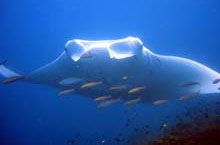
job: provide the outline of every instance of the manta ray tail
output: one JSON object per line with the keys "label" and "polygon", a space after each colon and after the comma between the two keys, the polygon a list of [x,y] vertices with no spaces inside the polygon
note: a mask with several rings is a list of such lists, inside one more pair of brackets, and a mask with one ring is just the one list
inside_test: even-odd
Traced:
{"label": "manta ray tail", "polygon": [[0,75],[3,76],[4,80],[3,79],[3,83],[7,84],[10,83],[15,82],[15,81],[24,79],[25,77],[11,70],[5,66],[5,65],[7,61],[2,61],[4,62],[0,62]]}

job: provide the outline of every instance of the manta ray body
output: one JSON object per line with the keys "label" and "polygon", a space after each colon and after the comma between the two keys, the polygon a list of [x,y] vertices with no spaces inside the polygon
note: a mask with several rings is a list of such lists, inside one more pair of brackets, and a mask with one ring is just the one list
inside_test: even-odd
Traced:
{"label": "manta ray body", "polygon": [[[151,103],[158,100],[170,100],[177,99],[181,96],[197,93],[205,94],[210,93],[219,93],[219,88],[218,83],[214,84],[213,81],[220,78],[220,74],[209,68],[197,62],[188,59],[172,56],[166,56],[155,54],[145,47],[139,38],[132,37],[128,37],[123,39],[115,40],[92,41],[75,39],[71,40],[66,43],[64,52],[54,61],[40,68],[25,76],[22,80],[26,82],[51,86],[63,90],[74,89],[73,93],[94,98],[101,96],[112,96],[112,98],[123,100],[129,100],[133,98],[140,98],[141,102],[149,102]],[[0,66],[0,73],[7,79],[21,75],[9,69],[2,63]],[[89,83],[94,84],[83,88],[82,86]],[[130,93],[133,88],[133,93]]]}

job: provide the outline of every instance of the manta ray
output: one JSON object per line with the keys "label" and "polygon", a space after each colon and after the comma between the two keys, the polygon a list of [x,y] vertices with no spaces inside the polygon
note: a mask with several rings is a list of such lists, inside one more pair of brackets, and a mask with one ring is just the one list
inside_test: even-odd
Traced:
{"label": "manta ray", "polygon": [[116,100],[125,101],[129,104],[140,102],[153,103],[155,104],[164,103],[168,101],[191,96],[191,94],[201,94],[216,93],[220,92],[218,82],[220,82],[220,74],[213,70],[199,63],[189,59],[173,56],[165,56],[153,53],[147,48],[139,38],[133,37],[127,37],[127,38],[115,40],[103,40],[93,41],[76,39],[70,40],[65,44],[64,50],[60,56],[52,62],[26,75],[19,74],[7,68],[5,63],[0,63],[0,73],[5,79],[4,83],[8,83],[20,80],[29,83],[45,85],[56,88],[62,91],[60,94],[70,93],[85,96],[93,99],[100,97],[96,100],[109,99],[112,103]]}

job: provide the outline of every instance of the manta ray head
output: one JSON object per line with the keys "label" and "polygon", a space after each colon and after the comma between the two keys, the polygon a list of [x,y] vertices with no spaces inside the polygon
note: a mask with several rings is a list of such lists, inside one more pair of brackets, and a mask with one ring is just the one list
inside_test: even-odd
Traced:
{"label": "manta ray head", "polygon": [[[72,66],[67,70],[73,74],[68,76],[67,78],[81,79],[86,81],[84,82],[102,82],[102,84],[99,91],[99,87],[95,87],[94,92],[93,89],[84,91],[83,89],[79,89],[79,94],[83,94],[87,92],[88,94],[105,95],[101,93],[105,90],[109,95],[111,91],[108,89],[112,87],[120,88],[124,88],[125,85],[127,89],[122,89],[122,90],[127,98],[127,91],[133,87],[145,86],[147,82],[150,84],[148,75],[151,73],[151,68],[149,64],[154,58],[150,50],[145,47],[140,39],[135,37],[127,37],[127,38],[116,40],[109,40],[93,41],[74,39],[67,42],[65,46],[65,53],[72,61]],[[63,78],[61,85],[63,82],[70,81]],[[123,78],[125,78],[128,77],[129,79],[123,81]]]}
{"label": "manta ray head", "polygon": [[85,55],[86,53],[88,58],[89,57],[87,53],[92,51],[95,53],[96,53],[101,50],[108,52],[109,59],[110,58],[121,59],[134,56],[136,55],[143,54],[143,45],[142,41],[138,38],[134,37],[127,37],[127,38],[116,40],[104,40],[94,41],[82,40],[76,39],[70,40],[66,43],[65,48],[66,53],[76,62],[77,61],[81,58],[85,57]]}

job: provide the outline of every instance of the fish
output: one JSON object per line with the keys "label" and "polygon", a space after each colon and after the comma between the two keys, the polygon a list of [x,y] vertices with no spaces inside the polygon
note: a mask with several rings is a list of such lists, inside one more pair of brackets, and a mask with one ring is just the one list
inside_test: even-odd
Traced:
{"label": "fish", "polygon": [[188,95],[185,95],[180,97],[179,100],[191,99],[191,98],[200,94],[200,92],[196,92]]}
{"label": "fish", "polygon": [[139,86],[141,87],[137,87],[132,89],[128,91],[128,94],[130,94],[138,92],[146,88],[145,86]]}
{"label": "fish", "polygon": [[199,82],[188,82],[181,84],[181,87],[188,87],[197,85],[201,85],[200,84]]}
{"label": "fish", "polygon": [[84,84],[80,86],[81,90],[83,88],[87,88],[91,87],[102,84],[102,82],[100,81],[98,82],[91,82]]}
{"label": "fish", "polygon": [[165,122],[163,125],[162,123],[162,128],[167,128],[167,124]]}
{"label": "fish", "polygon": [[141,98],[135,98],[137,99],[128,100],[127,103],[126,101],[124,105],[132,105],[137,103],[141,101]]}
{"label": "fish", "polygon": [[64,90],[58,93],[59,96],[62,96],[66,94],[70,93],[74,91],[74,89],[66,89],[68,90]]}
{"label": "fish", "polygon": [[104,145],[105,144],[105,140],[102,140],[102,145]]}
{"label": "fish", "polygon": [[127,76],[123,76],[122,78],[123,80],[127,80],[129,78]]}
{"label": "fish", "polygon": [[112,100],[108,100],[99,104],[98,106],[97,104],[97,108],[101,108],[108,107],[108,106],[118,102],[121,100],[119,99],[110,99]]}
{"label": "fish", "polygon": [[156,100],[158,101],[154,101],[153,104],[156,105],[164,104],[168,103],[168,100]]}
{"label": "fish", "polygon": [[106,100],[112,98],[112,96],[108,95],[110,96],[102,96],[95,98],[95,101],[101,101]]}
{"label": "fish", "polygon": [[116,142],[120,142],[122,140],[118,137],[116,137],[115,140]]}
{"label": "fish", "polygon": [[117,90],[126,89],[126,85],[120,85],[122,86],[118,86],[110,87],[109,90]]}
{"label": "fish", "polygon": [[66,86],[79,83],[82,82],[83,82],[83,80],[79,78],[71,77],[72,78],[67,78],[62,80],[62,81],[59,82],[60,85]]}
{"label": "fish", "polygon": [[220,82],[220,79],[215,79],[213,82],[213,84],[216,84]]}
{"label": "fish", "polygon": [[82,55],[80,58],[90,58],[94,56],[95,56],[95,54],[90,52],[86,52],[83,54]]}
{"label": "fish", "polygon": [[4,84],[6,84],[14,82],[20,80],[25,79],[25,76],[15,76],[8,78],[4,80],[3,81]]}

